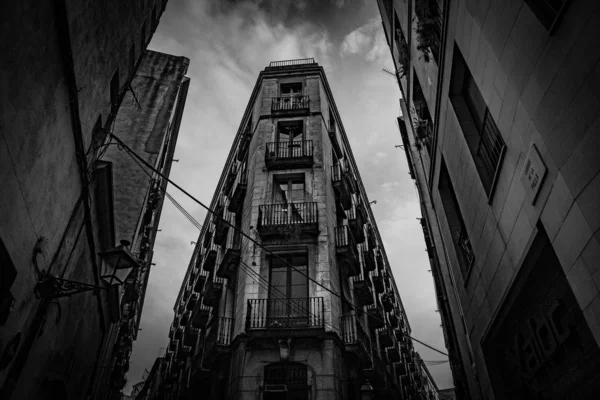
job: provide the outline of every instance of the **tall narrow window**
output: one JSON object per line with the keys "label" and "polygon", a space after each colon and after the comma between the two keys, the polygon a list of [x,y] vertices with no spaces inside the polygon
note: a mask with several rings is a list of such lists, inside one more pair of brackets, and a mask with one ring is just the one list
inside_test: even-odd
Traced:
{"label": "tall narrow window", "polygon": [[304,176],[294,176],[290,178],[276,177],[274,186],[273,203],[294,203],[303,202],[305,198],[304,180]]}
{"label": "tall narrow window", "polygon": [[439,182],[439,190],[443,205],[444,210],[449,226],[455,248],[459,261],[461,272],[466,282],[471,268],[474,263],[475,259],[471,244],[451,180],[448,173],[445,162],[442,159]]}
{"label": "tall narrow window", "polygon": [[303,121],[287,121],[279,122],[277,128],[276,146],[275,150],[276,152],[275,156],[280,158],[301,157],[307,154],[307,149],[304,140],[304,136]]}
{"label": "tall narrow window", "polygon": [[458,47],[455,44],[449,96],[456,114],[487,196],[491,200],[506,147],[505,143],[474,80]]}
{"label": "tall narrow window", "polygon": [[415,131],[415,143],[418,149],[426,148],[431,155],[431,150],[433,131],[433,123],[424,94],[416,73],[414,73],[412,97],[413,106],[411,109],[413,126]]}
{"label": "tall narrow window", "polygon": [[267,324],[268,327],[298,327],[307,326],[309,314],[308,285],[308,258],[306,252],[281,255],[270,258],[270,278],[269,301]]}
{"label": "tall narrow window", "polygon": [[548,31],[551,31],[557,22],[561,14],[564,10],[569,0],[525,0],[525,2],[531,9],[540,21]]}
{"label": "tall narrow window", "polygon": [[281,96],[288,96],[301,95],[303,87],[302,82],[293,82],[291,83],[282,83],[280,86],[280,90]]}

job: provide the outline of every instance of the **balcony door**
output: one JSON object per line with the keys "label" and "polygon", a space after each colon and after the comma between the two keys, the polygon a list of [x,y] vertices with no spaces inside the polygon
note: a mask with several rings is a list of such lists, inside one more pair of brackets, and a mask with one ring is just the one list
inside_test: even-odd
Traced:
{"label": "balcony door", "polygon": [[305,202],[305,191],[304,174],[287,177],[275,177],[274,184],[273,203],[281,206],[274,208],[273,212],[278,215],[272,215],[275,220],[283,222],[284,224],[301,223],[303,219],[301,214],[301,210],[297,204]]}
{"label": "balcony door", "polygon": [[270,277],[269,304],[267,318],[267,327],[272,328],[286,328],[303,327],[308,326],[309,322],[308,278],[308,258],[306,252],[290,254],[280,255],[279,258],[274,257],[270,259]]}
{"label": "balcony door", "polygon": [[303,121],[285,121],[277,123],[276,158],[283,158],[300,157],[304,155],[304,136]]}

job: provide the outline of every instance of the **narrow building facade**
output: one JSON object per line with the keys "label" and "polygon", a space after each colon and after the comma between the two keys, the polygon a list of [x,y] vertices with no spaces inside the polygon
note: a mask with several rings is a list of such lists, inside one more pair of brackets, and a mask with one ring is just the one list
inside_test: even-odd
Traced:
{"label": "narrow building facade", "polygon": [[422,222],[454,377],[456,399],[572,399],[595,398],[600,391],[600,262],[599,214],[600,162],[597,155],[600,144],[597,91],[600,74],[597,19],[600,7],[596,1],[576,0],[544,1],[530,0],[379,0],[378,2],[402,97],[400,103],[402,116],[398,120],[410,172],[417,185],[422,205]]}
{"label": "narrow building facade", "polygon": [[420,398],[437,399],[412,343],[409,325],[343,125],[323,69],[312,59],[271,62],[259,75],[217,187],[175,305],[166,358],[168,365],[161,388],[164,399],[186,398],[229,399],[361,399],[370,394],[375,399]]}

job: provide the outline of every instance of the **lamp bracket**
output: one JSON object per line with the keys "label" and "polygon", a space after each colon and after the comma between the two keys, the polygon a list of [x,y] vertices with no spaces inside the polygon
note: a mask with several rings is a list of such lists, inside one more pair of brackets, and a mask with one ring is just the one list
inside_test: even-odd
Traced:
{"label": "lamp bracket", "polygon": [[64,297],[69,297],[73,295],[90,291],[94,291],[95,296],[99,290],[105,289],[105,288],[94,285],[56,277],[49,274],[45,274],[39,280],[34,290],[36,297],[48,300]]}

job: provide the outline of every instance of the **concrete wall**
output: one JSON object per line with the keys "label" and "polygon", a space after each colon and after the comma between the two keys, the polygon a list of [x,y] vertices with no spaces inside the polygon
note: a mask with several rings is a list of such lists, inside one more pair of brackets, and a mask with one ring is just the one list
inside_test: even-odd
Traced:
{"label": "concrete wall", "polygon": [[[72,398],[84,398],[91,383],[90,377],[97,371],[98,352],[108,335],[106,309],[101,313],[104,296],[93,297],[90,292],[59,301],[58,305],[45,306],[33,295],[36,279],[32,257],[38,238],[46,238],[38,259],[39,267],[66,278],[94,284],[98,273],[93,267],[101,264],[96,254],[98,234],[84,226],[96,225],[95,203],[92,199],[87,217],[82,201],[81,171],[78,165],[76,143],[83,140],[83,152],[89,148],[93,127],[101,114],[103,124],[109,120],[109,82],[118,65],[129,65],[129,44],[136,40],[130,37],[155,4],[149,1],[127,5],[108,0],[100,2],[20,2],[4,5],[1,18],[1,51],[12,56],[2,58],[0,66],[3,91],[0,98],[0,126],[2,137],[0,148],[0,179],[3,189],[0,199],[0,235],[17,270],[17,278],[10,288],[16,306],[0,330],[0,351],[19,331],[23,336],[15,358],[0,373],[0,387],[17,386],[12,398],[36,398],[41,395],[39,386],[47,379],[60,379],[65,383]],[[73,103],[68,90],[73,78],[77,88],[79,102]],[[80,126],[73,125],[72,107],[76,108],[81,119]],[[122,86],[133,72],[123,67]],[[142,45],[138,43],[135,56],[140,57]],[[157,22],[163,6],[157,5]]]}
{"label": "concrete wall", "polygon": [[[411,64],[422,86],[431,113],[437,125],[437,142],[433,163],[421,163],[418,152],[412,148],[413,159],[424,173],[417,176],[423,198],[429,184],[432,204],[427,206],[428,220],[432,222],[440,260],[448,259],[449,268],[442,266],[447,293],[455,292],[459,303],[451,307],[458,337],[462,336],[459,315],[463,309],[469,343],[461,342],[461,352],[466,365],[468,349],[471,345],[479,383],[470,379],[472,398],[493,398],[480,344],[491,324],[523,263],[527,248],[536,233],[536,226],[541,223],[548,234],[567,278],[594,337],[600,344],[600,303],[599,264],[594,256],[600,252],[597,206],[600,164],[596,156],[599,145],[597,87],[600,74],[596,21],[599,11],[597,1],[571,0],[550,34],[523,0],[449,1],[446,43],[440,65],[433,61],[426,65],[419,61],[413,39],[411,46]],[[507,147],[492,198],[486,195],[452,103],[448,99],[454,43],[461,52]],[[475,264],[468,275],[462,276],[437,185],[442,156],[447,166],[475,255]],[[520,177],[531,143],[536,146],[547,169],[547,174],[535,201],[528,195]],[[403,2],[394,0],[394,6],[402,10],[408,6]],[[408,17],[400,21],[407,36]],[[434,97],[435,89],[442,91],[439,103]],[[436,231],[436,216],[439,220],[440,237]],[[442,77],[442,86],[436,86],[438,75]],[[410,90],[408,85],[402,87],[404,93]]]}

